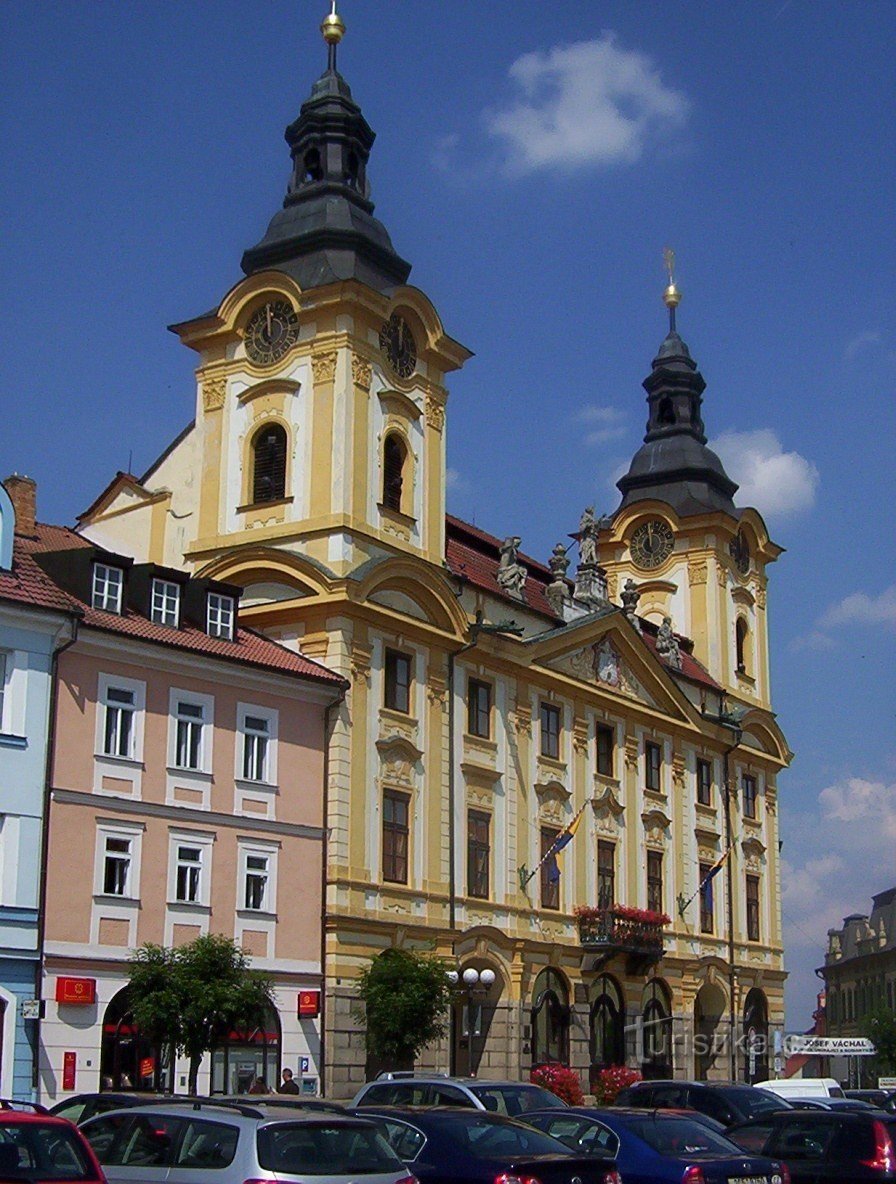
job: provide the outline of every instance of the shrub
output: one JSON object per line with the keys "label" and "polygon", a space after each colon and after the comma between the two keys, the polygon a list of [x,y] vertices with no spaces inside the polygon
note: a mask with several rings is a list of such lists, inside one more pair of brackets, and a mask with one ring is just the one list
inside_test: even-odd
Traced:
{"label": "shrub", "polygon": [[594,1091],[597,1105],[613,1105],[621,1090],[642,1079],[642,1075],[638,1070],[629,1068],[625,1066],[617,1065],[601,1070],[598,1075]]}
{"label": "shrub", "polygon": [[550,1091],[570,1105],[577,1106],[583,1104],[583,1093],[578,1075],[573,1069],[560,1064],[552,1063],[534,1067],[530,1073],[530,1081]]}

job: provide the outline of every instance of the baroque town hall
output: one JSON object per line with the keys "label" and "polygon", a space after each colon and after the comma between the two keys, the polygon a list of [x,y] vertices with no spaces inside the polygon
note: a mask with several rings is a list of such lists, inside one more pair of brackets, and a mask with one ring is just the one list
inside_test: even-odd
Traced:
{"label": "baroque town hall", "polygon": [[[645,1074],[763,1079],[769,1066],[761,1041],[784,1020],[777,777],[791,757],[770,705],[766,569],[780,554],[757,511],[735,506],[735,486],[705,441],[701,374],[675,327],[676,288],[666,289],[671,324],[646,377],[648,432],[620,484],[621,503],[607,520],[571,507],[578,542],[543,565],[520,552],[518,538],[491,535],[445,513],[448,380],[471,356],[451,335],[372,210],[368,166],[374,135],[335,64],[342,23],[333,13],[324,24],[330,62],[286,133],[292,162],[285,199],[262,238],[242,255],[242,277],[209,312],[174,326],[196,361],[195,419],[141,478],[120,474],[80,520],[80,533],[108,551],[241,588],[240,621],[344,675],[350,689],[329,715],[322,1083],[329,1096],[349,1096],[365,1076],[364,1041],[354,1014],[357,975],[383,950],[394,945],[436,952],[494,981],[458,994],[449,1041],[424,1058],[430,1066],[519,1079],[537,1062],[560,1059],[587,1073],[615,1063],[637,1064]],[[281,867],[278,898],[283,911],[304,891],[301,868]],[[551,849],[570,825],[576,835],[563,852],[561,878]]]}

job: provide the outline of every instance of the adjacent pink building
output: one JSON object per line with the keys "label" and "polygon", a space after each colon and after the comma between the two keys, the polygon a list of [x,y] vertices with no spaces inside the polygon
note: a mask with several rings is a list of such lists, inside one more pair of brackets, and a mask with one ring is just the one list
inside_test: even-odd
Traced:
{"label": "adjacent pink building", "polygon": [[326,667],[238,625],[239,588],[104,552],[68,529],[40,525],[31,546],[36,561],[82,610],[75,642],[58,657],[44,902],[44,1017],[41,1023],[41,1095],[48,1100],[87,1090],[185,1084],[185,1067],[161,1068],[129,1017],[126,963],[133,948],[147,942],[175,946],[211,931],[233,937],[276,982],[277,1006],[262,1029],[235,1033],[205,1061],[199,1088],[243,1092],[257,1075],[276,1086],[282,1067],[291,1067],[312,1091],[319,1084],[322,981],[322,888],[325,853],[324,757],[329,709],[342,696],[344,683]]}

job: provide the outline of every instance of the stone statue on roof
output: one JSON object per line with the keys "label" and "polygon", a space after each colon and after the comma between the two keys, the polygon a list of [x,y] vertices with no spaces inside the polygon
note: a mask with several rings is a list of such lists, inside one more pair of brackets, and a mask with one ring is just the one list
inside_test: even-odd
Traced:
{"label": "stone statue on roof", "polygon": [[505,538],[499,549],[501,556],[496,578],[499,586],[508,594],[522,601],[524,595],[523,591],[527,575],[526,569],[518,560],[518,551],[521,541],[520,537],[510,536]]}
{"label": "stone statue on roof", "polygon": [[671,626],[671,616],[665,616],[657,634],[656,651],[663,661],[677,669],[681,669],[682,662],[679,644]]}
{"label": "stone statue on roof", "polygon": [[620,597],[624,614],[634,628],[641,632],[640,622],[637,616],[637,606],[641,595],[637,585],[633,579],[629,578],[623,587]]}
{"label": "stone statue on roof", "polygon": [[599,531],[599,525],[594,516],[594,507],[590,506],[585,509],[580,520],[579,529],[579,547],[580,565],[597,564],[597,542]]}

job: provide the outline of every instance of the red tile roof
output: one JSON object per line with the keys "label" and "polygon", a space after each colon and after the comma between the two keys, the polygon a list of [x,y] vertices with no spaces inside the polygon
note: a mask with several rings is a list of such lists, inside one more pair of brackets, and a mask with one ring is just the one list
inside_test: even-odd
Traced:
{"label": "red tile roof", "polygon": [[655,635],[645,630],[642,634],[644,642],[662,665],[673,674],[680,674],[691,681],[716,691],[723,692],[724,688],[716,682],[701,664],[681,645],[680,649],[681,665],[680,669],[673,666],[664,660],[657,652]]}
{"label": "red tile roof", "polygon": [[336,686],[344,685],[345,680],[324,665],[265,637],[253,629],[238,628],[233,640],[211,637],[200,629],[187,623],[177,629],[155,623],[130,609],[118,614],[99,610],[58,588],[42,570],[32,556],[36,553],[91,547],[93,543],[68,528],[38,523],[34,537],[16,536],[13,573],[0,573],[0,596],[77,612],[85,626],[215,658],[244,663]]}
{"label": "red tile roof", "polygon": [[450,515],[446,515],[446,561],[452,573],[512,605],[524,604],[530,610],[545,616],[556,622],[560,620],[545,596],[545,590],[552,578],[549,569],[523,553],[518,553],[518,561],[527,569],[527,579],[523,590],[524,596],[522,601],[506,593],[497,582],[501,540]]}

